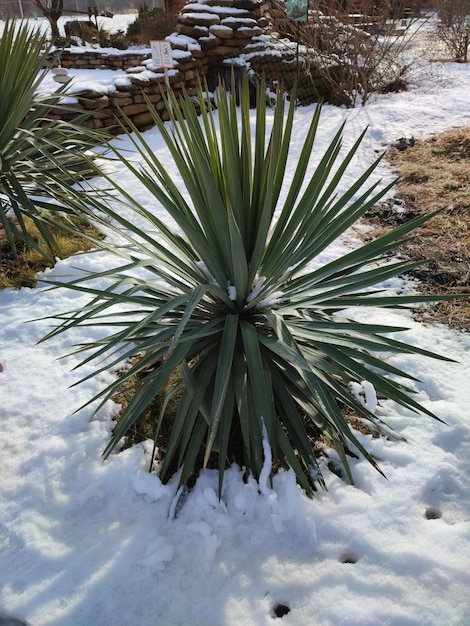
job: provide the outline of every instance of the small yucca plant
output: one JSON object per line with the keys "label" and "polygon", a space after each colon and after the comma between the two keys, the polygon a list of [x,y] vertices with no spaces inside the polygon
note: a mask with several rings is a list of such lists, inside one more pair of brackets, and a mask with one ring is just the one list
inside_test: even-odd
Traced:
{"label": "small yucca plant", "polygon": [[[203,90],[199,91],[200,118],[196,115],[192,99],[170,97],[171,123],[165,125],[155,113],[154,119],[179,170],[189,203],[162,163],[135,128],[131,138],[140,157],[141,167],[117,151],[117,155],[177,223],[177,232],[122,190],[118,189],[141,223],[122,217],[121,210],[90,196],[90,214],[127,238],[125,246],[104,245],[125,260],[118,268],[98,274],[90,273],[63,286],[93,295],[87,307],[58,317],[61,321],[50,337],[76,326],[109,325],[110,336],[78,348],[93,350],[87,361],[105,356],[111,357],[95,374],[129,360],[131,367],[97,396],[104,403],[137,377],[132,398],[122,414],[104,454],[108,455],[178,369],[180,377],[167,396],[181,395],[159,470],[162,480],[167,481],[176,467],[181,469],[180,483],[185,485],[201,452],[205,467],[212,455],[218,456],[220,490],[226,465],[235,459],[257,479],[263,467],[263,445],[269,442],[274,466],[292,466],[299,482],[309,493],[317,480],[322,480],[305,426],[309,422],[335,446],[352,481],[345,451],[350,444],[376,466],[349,426],[340,407],[346,407],[380,428],[384,425],[351,391],[350,385],[368,381],[379,397],[388,398],[413,411],[431,414],[412,398],[411,391],[387,375],[415,379],[374,354],[405,352],[437,356],[385,336],[403,329],[372,323],[362,324],[340,315],[349,307],[398,307],[429,299],[421,296],[393,297],[370,288],[416,265],[390,259],[390,253],[412,229],[429,218],[423,217],[314,270],[311,263],[389,190],[374,183],[364,187],[376,167],[378,160],[343,194],[337,194],[339,182],[361,143],[362,136],[341,161],[342,126],[313,172],[309,174],[309,162],[320,117],[320,106],[315,110],[286,198],[280,201],[295,111],[293,99],[288,105],[279,97],[268,134],[265,96],[258,97],[254,133],[246,82],[238,99],[221,88],[216,97],[217,114],[213,113]],[[165,416],[166,402],[155,423],[157,443]],[[106,278],[107,288],[96,287],[95,278]]]}
{"label": "small yucca plant", "polygon": [[[88,151],[105,141],[105,133],[83,128],[80,123],[92,113],[77,111],[77,123],[46,119],[54,106],[59,106],[66,87],[62,87],[52,94],[40,93],[39,88],[47,73],[44,66],[52,46],[46,42],[46,35],[28,26],[26,22],[17,22],[13,19],[7,19],[0,40],[0,227],[4,232],[10,249],[15,256],[18,242],[52,259],[60,251],[49,225],[60,227],[61,222],[53,219],[58,211],[66,211],[60,200],[64,192],[63,183],[75,177],[98,172],[93,154]],[[25,217],[30,218],[41,235],[42,245],[29,233]],[[48,216],[49,223],[45,220],[43,216]]]}

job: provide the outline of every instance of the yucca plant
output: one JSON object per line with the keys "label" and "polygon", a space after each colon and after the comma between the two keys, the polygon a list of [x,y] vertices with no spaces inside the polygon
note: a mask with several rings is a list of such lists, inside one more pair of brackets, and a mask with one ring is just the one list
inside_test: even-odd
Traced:
{"label": "yucca plant", "polygon": [[[103,133],[84,128],[81,124],[90,114],[77,112],[77,123],[46,119],[53,106],[59,106],[66,87],[59,88],[52,94],[41,94],[38,90],[48,71],[43,67],[51,49],[46,40],[46,35],[30,27],[25,23],[7,19],[0,41],[0,225],[14,255],[18,241],[52,258],[59,252],[49,227],[42,219],[45,211],[50,217],[59,210],[60,198],[64,190],[62,183],[75,177],[98,172],[90,149],[102,144],[105,138]],[[42,247],[28,232],[24,216],[30,217],[40,232],[44,242]]]}
{"label": "yucca plant", "polygon": [[131,399],[119,419],[104,455],[108,455],[177,371],[179,377],[166,398],[180,396],[167,442],[159,440],[168,402],[156,417],[155,440],[164,453],[158,470],[164,482],[179,468],[181,484],[186,484],[199,457],[204,467],[216,456],[221,490],[226,466],[234,460],[259,479],[269,444],[274,467],[290,466],[307,493],[322,479],[307,430],[309,423],[336,448],[352,483],[353,479],[347,460],[348,447],[363,454],[374,466],[378,466],[350,428],[341,410],[347,408],[382,429],[385,424],[351,391],[350,384],[368,382],[379,398],[389,398],[413,411],[435,417],[412,397],[412,391],[394,378],[416,380],[376,354],[413,353],[443,358],[385,336],[403,329],[372,322],[363,325],[340,313],[351,307],[402,307],[430,299],[424,296],[392,296],[373,286],[410,269],[416,264],[390,260],[390,254],[414,228],[429,218],[422,216],[384,236],[317,268],[311,263],[391,188],[369,180],[380,158],[343,194],[337,188],[363,137],[340,159],[343,126],[339,130],[312,173],[309,163],[320,118],[320,105],[315,109],[287,194],[281,195],[295,113],[294,101],[277,100],[269,133],[264,92],[258,98],[254,123],[246,81],[238,99],[220,86],[214,114],[204,90],[199,89],[200,118],[196,115],[192,98],[169,96],[170,124],[163,123],[155,112],[154,120],[169,149],[183,181],[181,189],[136,128],[130,136],[139,156],[139,165],[116,150],[117,155],[176,223],[176,230],[114,183],[137,219],[124,217],[120,208],[90,197],[89,216],[122,234],[124,245],[102,244],[124,260],[116,269],[86,275],[60,286],[91,294],[88,306],[56,317],[61,321],[48,337],[78,326],[105,325],[110,335],[77,348],[92,351],[81,363],[108,357],[105,363],[83,381],[128,359],[129,369],[94,398],[100,405],[117,395],[129,381],[136,380]]}

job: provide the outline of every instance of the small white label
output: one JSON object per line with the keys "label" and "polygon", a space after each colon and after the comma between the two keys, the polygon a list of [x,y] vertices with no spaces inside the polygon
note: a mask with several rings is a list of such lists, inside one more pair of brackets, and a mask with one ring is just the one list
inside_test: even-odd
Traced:
{"label": "small white label", "polygon": [[173,68],[174,66],[172,54],[172,50],[170,42],[164,40],[162,41],[152,40],[150,43],[152,54],[152,60],[154,64],[160,67],[167,68]]}

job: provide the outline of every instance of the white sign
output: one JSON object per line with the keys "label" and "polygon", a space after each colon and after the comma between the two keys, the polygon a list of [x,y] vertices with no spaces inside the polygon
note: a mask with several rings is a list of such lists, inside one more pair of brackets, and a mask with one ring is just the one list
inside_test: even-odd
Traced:
{"label": "white sign", "polygon": [[173,68],[174,66],[172,54],[172,50],[170,42],[164,40],[162,41],[152,40],[150,43],[152,54],[152,60],[154,64],[160,67],[167,68]]}

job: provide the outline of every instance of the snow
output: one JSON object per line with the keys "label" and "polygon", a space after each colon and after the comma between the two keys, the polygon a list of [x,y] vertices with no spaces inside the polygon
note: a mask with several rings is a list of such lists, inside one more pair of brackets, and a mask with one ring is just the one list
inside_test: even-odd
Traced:
{"label": "snow", "polygon": [[[115,91],[117,84],[121,84],[126,80],[126,86],[129,82],[129,75],[120,70],[101,69],[91,70],[79,70],[72,68],[68,70],[68,74],[70,81],[67,86],[67,91],[69,98],[86,90],[90,90],[104,95]],[[41,91],[50,92],[56,91],[58,87],[51,72],[49,72],[40,86]],[[66,103],[68,99],[64,99]]]}
{"label": "snow", "polygon": [[200,12],[210,14],[210,13],[217,14],[226,15],[229,13],[235,16],[239,15],[245,15],[250,14],[248,10],[243,8],[239,8],[227,6],[210,6],[206,4],[200,4],[196,2],[189,2],[184,9],[188,12],[192,12],[196,13]]}
{"label": "snow", "polygon": [[364,380],[359,383],[352,381],[349,383],[349,387],[352,393],[361,404],[366,408],[373,414],[375,414],[377,407],[377,397],[375,389],[373,385],[367,380]]}
{"label": "snow", "polygon": [[[85,304],[86,296],[60,289],[48,292],[39,286],[34,289],[0,291],[0,474],[0,614],[23,619],[33,626],[146,626],[151,623],[160,626],[264,626],[276,623],[275,606],[282,603],[290,609],[281,622],[295,626],[465,626],[470,623],[470,482],[470,384],[470,336],[442,326],[419,324],[405,311],[373,311],[375,322],[411,328],[400,338],[456,360],[452,362],[433,361],[417,355],[392,355],[390,363],[417,375],[417,400],[445,421],[446,425],[385,402],[375,411],[406,437],[406,442],[357,434],[378,461],[387,478],[380,475],[365,460],[351,461],[358,487],[348,486],[323,463],[328,490],[308,499],[296,485],[292,472],[280,472],[269,486],[266,481],[244,483],[239,468],[233,466],[226,475],[222,500],[217,499],[218,473],[205,471],[190,493],[176,491],[177,479],[164,486],[148,469],[151,446],[149,442],[113,455],[104,464],[100,456],[110,435],[116,407],[109,402],[91,421],[93,407],[79,408],[113,378],[111,372],[72,388],[78,378],[92,372],[91,364],[74,373],[79,357],[61,359],[86,337],[98,337],[102,329],[83,329],[37,344],[51,327],[45,316]],[[368,124],[369,129],[357,159],[347,174],[345,184],[354,179],[384,146],[402,136],[420,139],[447,129],[470,124],[470,64],[435,65],[415,80],[410,92],[377,97],[365,107],[353,110],[324,106],[314,162],[342,121],[347,118],[345,149]],[[103,269],[114,261],[101,253],[60,261],[46,276],[76,274],[78,265]],[[287,179],[291,178],[313,108],[297,109]],[[113,162],[114,175],[139,201],[155,204],[120,165]],[[145,139],[164,159],[167,151],[156,129],[145,132]],[[74,72],[77,82],[99,81],[97,71]],[[352,244],[353,238],[334,244],[327,254],[334,256]],[[375,404],[374,393],[366,386],[359,391],[370,407]],[[390,282],[389,289],[414,287],[398,280]],[[393,173],[382,163],[379,173],[388,181]],[[331,450],[330,467],[340,462]],[[181,180],[167,157],[175,181]],[[130,141],[120,140],[130,150]]]}
{"label": "snow", "polygon": [[179,33],[173,33],[175,34],[168,35],[165,39],[178,48],[178,47],[185,46],[188,50],[193,51],[200,51],[201,49],[199,42],[195,39],[186,35]]}
{"label": "snow", "polygon": [[[138,14],[137,11],[129,11],[128,13],[116,14],[111,18],[99,16],[97,18],[98,27],[103,28],[110,33],[114,33],[120,31],[126,31],[128,26],[136,20]],[[30,27],[45,33],[50,33],[50,26],[48,20],[44,17],[40,15],[35,19],[26,19]],[[65,14],[58,20],[59,31],[61,35],[65,35],[64,26],[67,21],[81,20],[88,21],[88,14]],[[4,23],[0,20],[0,33],[3,32],[3,27]],[[91,21],[95,22],[95,17],[93,16]]]}

